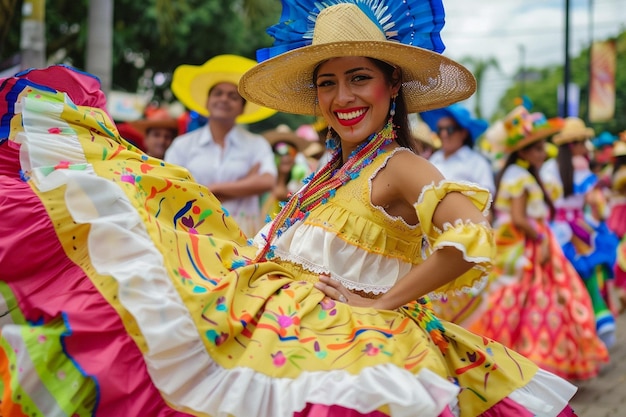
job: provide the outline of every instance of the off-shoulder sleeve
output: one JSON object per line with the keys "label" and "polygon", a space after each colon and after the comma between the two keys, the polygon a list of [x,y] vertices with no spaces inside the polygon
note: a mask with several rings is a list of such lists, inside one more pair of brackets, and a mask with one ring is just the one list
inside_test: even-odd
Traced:
{"label": "off-shoulder sleeve", "polygon": [[426,241],[428,254],[444,247],[453,247],[462,252],[465,260],[474,264],[472,268],[458,278],[428,295],[434,298],[440,298],[447,293],[471,292],[478,291],[484,286],[495,255],[495,243],[492,230],[487,221],[477,224],[468,220],[460,219],[456,220],[454,224],[448,223],[444,225],[442,230],[433,224],[434,213],[440,201],[449,193],[458,192],[468,197],[479,210],[484,211],[488,209],[491,199],[489,192],[485,189],[471,184],[445,181],[438,185],[432,184],[423,190],[415,207]]}
{"label": "off-shoulder sleeve", "polygon": [[[530,191],[536,182],[528,170],[519,167],[515,165],[510,165],[506,170],[502,177],[498,191],[498,198],[507,199],[517,198],[524,194],[525,191]],[[558,188],[554,192],[558,192]]]}

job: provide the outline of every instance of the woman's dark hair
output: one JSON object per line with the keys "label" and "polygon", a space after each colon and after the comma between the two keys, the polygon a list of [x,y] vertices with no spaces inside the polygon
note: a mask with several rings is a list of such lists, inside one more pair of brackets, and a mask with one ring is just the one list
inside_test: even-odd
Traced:
{"label": "woman's dark hair", "polygon": [[[535,178],[542,191],[545,203],[548,205],[551,219],[554,215],[555,211],[555,207],[540,178],[538,171],[531,164],[527,169],[531,175]],[[499,172],[496,177],[496,191],[493,200],[495,204],[499,190],[502,177],[506,169],[511,165],[515,164],[519,158],[519,151],[515,151],[510,154],[506,160],[504,165]],[[522,148],[526,149],[534,145],[534,143]]]}
{"label": "woman's dark hair", "polygon": [[619,155],[621,156],[616,156],[614,161],[612,175],[613,179],[615,175],[622,166],[626,166],[626,155]]}
{"label": "woman's dark hair", "polygon": [[[401,86],[395,101],[396,105],[395,114],[393,117],[393,123],[396,128],[396,140],[399,145],[410,149],[416,153],[416,147],[415,140],[410,132],[407,109],[402,88]],[[399,73],[397,80],[394,76],[394,71],[396,68],[386,62],[373,58],[369,58],[385,75],[385,77],[390,84],[394,85],[398,83],[402,84],[402,77],[401,68],[397,68]]]}
{"label": "woman's dark hair", "polygon": [[[399,145],[410,149],[416,153],[416,141],[410,133],[406,103],[402,91],[401,86],[399,92],[395,100],[396,106],[393,121],[397,135],[396,140]],[[383,73],[388,83],[392,85],[401,84],[402,80],[401,68],[397,68],[399,73],[397,79],[394,75],[395,67],[388,63],[377,59],[368,57]],[[318,70],[321,63],[315,69],[313,73],[313,84],[316,85]]]}
{"label": "woman's dark hair", "polygon": [[569,144],[570,143],[559,145],[557,157],[557,162],[561,179],[563,186],[564,197],[568,197],[574,193],[574,169],[572,159],[572,152]]}

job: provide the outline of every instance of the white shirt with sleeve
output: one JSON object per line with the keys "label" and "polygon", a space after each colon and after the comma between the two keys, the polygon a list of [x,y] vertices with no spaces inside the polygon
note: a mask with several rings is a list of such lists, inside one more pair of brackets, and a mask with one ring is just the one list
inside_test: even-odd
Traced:
{"label": "white shirt with sleeve", "polygon": [[486,157],[471,149],[467,146],[463,146],[454,153],[446,158],[443,151],[439,150],[432,154],[429,160],[444,176],[447,179],[454,181],[464,181],[471,182],[488,189],[493,198],[495,190],[494,174],[491,165]]}
{"label": "white shirt with sleeve", "polygon": [[[254,134],[237,125],[226,135],[224,148],[213,140],[209,127],[206,125],[195,130],[182,135],[176,138],[166,152],[164,161],[187,168],[197,183],[204,185],[210,189],[212,184],[233,181],[244,178],[255,164],[259,162],[259,174],[269,173],[276,178],[277,170],[271,146],[261,135]],[[222,205],[236,221],[246,235],[251,237],[255,235],[265,222],[264,215],[261,211],[259,196],[255,195],[223,202]]]}

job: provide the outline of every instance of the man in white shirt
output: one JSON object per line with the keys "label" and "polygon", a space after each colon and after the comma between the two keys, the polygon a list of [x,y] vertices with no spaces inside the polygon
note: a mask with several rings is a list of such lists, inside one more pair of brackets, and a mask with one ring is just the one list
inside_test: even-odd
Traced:
{"label": "man in white shirt", "polygon": [[493,196],[495,189],[494,172],[488,159],[473,149],[474,142],[488,128],[488,123],[481,119],[472,118],[468,110],[458,104],[454,104],[445,108],[421,113],[420,115],[424,122],[428,124],[431,129],[436,132],[441,140],[441,148],[431,155],[429,159],[441,172],[446,178],[455,181],[466,181],[475,183],[489,190]]}
{"label": "man in white shirt", "polygon": [[275,111],[248,103],[238,94],[239,77],[257,62],[233,55],[221,55],[213,58],[200,67],[185,65],[178,67],[174,73],[172,84],[172,90],[179,100],[189,108],[208,117],[208,124],[176,138],[165,154],[165,161],[183,166],[188,169],[197,182],[206,186],[221,201],[224,208],[239,225],[247,236],[253,237],[262,226],[264,221],[259,199],[262,194],[272,189],[276,181],[277,172],[271,147],[261,135],[251,133],[238,124],[256,122],[272,115]]}

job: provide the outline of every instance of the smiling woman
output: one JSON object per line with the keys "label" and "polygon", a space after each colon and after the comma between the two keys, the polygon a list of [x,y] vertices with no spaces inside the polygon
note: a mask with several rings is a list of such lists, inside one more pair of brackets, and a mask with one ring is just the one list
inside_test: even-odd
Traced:
{"label": "smiling woman", "polygon": [[[430,163],[403,145],[407,113],[436,108],[472,94],[476,82],[464,67],[442,56],[438,31],[444,21],[441,1],[349,1],[329,6],[297,0],[284,3],[286,19],[274,29],[291,32],[279,39],[297,39],[290,26],[312,32],[312,44],[292,49],[277,41],[278,55],[253,67],[241,78],[240,91],[249,103],[327,116],[332,157],[286,204],[273,221],[251,243],[208,188],[194,182],[185,169],[146,156],[120,138],[105,112],[84,92],[92,79],[84,75],[71,82],[71,70],[65,69],[61,80],[44,76],[56,69],[43,70],[45,85],[35,83],[28,73],[9,78],[0,88],[2,130],[10,141],[0,146],[0,201],[2,248],[0,270],[12,270],[0,292],[11,313],[3,323],[0,356],[4,385],[3,414],[32,413],[43,393],[48,403],[69,415],[156,415],[311,416],[427,417],[529,415],[548,417],[574,415],[567,403],[576,388],[501,345],[436,318],[428,299],[481,288],[495,252],[492,231],[482,212],[489,205],[489,193],[480,187],[446,181]],[[37,260],[36,266],[16,261],[15,252]],[[30,245],[44,233],[44,252]]]}

